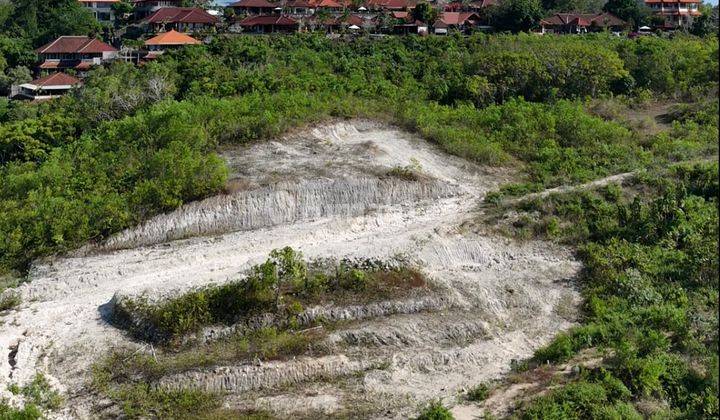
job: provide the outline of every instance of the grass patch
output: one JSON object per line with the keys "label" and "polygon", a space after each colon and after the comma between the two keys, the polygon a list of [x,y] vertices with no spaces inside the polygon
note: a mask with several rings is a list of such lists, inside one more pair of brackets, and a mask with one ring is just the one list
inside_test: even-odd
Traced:
{"label": "grass patch", "polygon": [[125,417],[132,418],[225,419],[268,419],[275,418],[268,413],[260,411],[239,411],[222,408],[223,395],[191,388],[175,390],[160,389],[155,386],[156,381],[166,375],[226,362],[255,359],[267,360],[300,353],[304,351],[312,338],[304,335],[277,331],[273,329],[264,329],[251,336],[235,337],[205,346],[190,347],[174,352],[167,352],[160,350],[155,355],[127,350],[115,351],[101,362],[94,365],[92,388],[111,399],[120,410]]}

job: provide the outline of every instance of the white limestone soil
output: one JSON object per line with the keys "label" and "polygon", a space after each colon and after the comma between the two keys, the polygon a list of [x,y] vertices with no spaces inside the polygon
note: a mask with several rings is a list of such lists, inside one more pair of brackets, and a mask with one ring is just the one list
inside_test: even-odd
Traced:
{"label": "white limestone soil", "polygon": [[[346,412],[359,403],[380,408],[389,417],[405,417],[428,399],[442,397],[451,404],[463,389],[508,372],[511,360],[524,358],[574,322],[579,296],[571,282],[580,267],[568,250],[543,242],[518,243],[469,231],[463,222],[477,218],[477,206],[485,192],[510,179],[507,173],[482,168],[446,154],[413,135],[394,128],[365,121],[353,121],[308,128],[275,141],[223,150],[233,174],[233,192],[190,204],[114,236],[102,244],[89,245],[71,255],[35,262],[28,282],[19,288],[24,304],[1,319],[0,338],[0,398],[18,399],[6,391],[8,383],[24,384],[38,372],[45,372],[70,400],[58,417],[92,417],[86,388],[92,364],[117,345],[136,345],[103,318],[114,293],[163,295],[236,278],[245,269],[264,260],[272,249],[291,245],[308,257],[401,258],[418,266],[444,293],[441,306],[414,310],[410,302],[395,302],[393,307],[408,305],[408,310],[369,313],[328,337],[339,353],[319,358],[301,357],[291,361],[218,367],[162,378],[161,387],[193,386],[229,392],[229,406],[268,409],[281,415],[299,412]],[[423,176],[418,180],[405,180],[386,175],[392,167],[418,165]],[[333,386],[319,383],[316,378],[343,377],[359,372],[351,384]]]}

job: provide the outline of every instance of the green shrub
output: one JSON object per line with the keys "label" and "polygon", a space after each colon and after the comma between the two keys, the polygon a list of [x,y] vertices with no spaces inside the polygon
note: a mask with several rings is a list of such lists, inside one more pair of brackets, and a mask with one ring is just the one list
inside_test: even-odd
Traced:
{"label": "green shrub", "polygon": [[420,415],[415,420],[451,420],[455,418],[451,413],[449,409],[444,406],[440,400],[430,402],[426,407],[424,407],[421,411]]}
{"label": "green shrub", "polygon": [[489,395],[489,389],[487,385],[483,384],[480,384],[467,391],[466,398],[470,401],[477,402],[481,402],[485,400]]}
{"label": "green shrub", "polygon": [[0,419],[17,420],[35,420],[43,418],[43,412],[36,406],[31,404],[27,404],[21,409],[17,409],[10,406],[5,400],[0,400]]}

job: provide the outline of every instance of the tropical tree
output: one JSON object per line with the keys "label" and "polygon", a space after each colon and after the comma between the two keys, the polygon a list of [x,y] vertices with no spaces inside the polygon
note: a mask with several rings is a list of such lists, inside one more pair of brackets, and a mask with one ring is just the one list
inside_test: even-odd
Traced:
{"label": "tropical tree", "polygon": [[5,24],[2,29],[4,33],[29,38],[35,47],[43,44],[62,35],[87,35],[97,33],[101,28],[99,23],[85,7],[75,0],[13,0],[14,7],[10,18],[6,20]]}
{"label": "tropical tree", "polygon": [[437,19],[438,15],[438,11],[432,6],[429,3],[423,2],[418,4],[412,11],[412,15],[414,19],[423,22],[431,24]]}
{"label": "tropical tree", "polygon": [[608,1],[603,8],[604,11],[611,13],[618,17],[631,23],[636,28],[648,22],[651,14],[650,9],[638,0],[608,0]]}
{"label": "tropical tree", "polygon": [[537,25],[537,24],[543,16],[544,12],[539,0],[502,0],[495,9],[491,18],[493,25],[499,29],[514,32],[528,31]]}

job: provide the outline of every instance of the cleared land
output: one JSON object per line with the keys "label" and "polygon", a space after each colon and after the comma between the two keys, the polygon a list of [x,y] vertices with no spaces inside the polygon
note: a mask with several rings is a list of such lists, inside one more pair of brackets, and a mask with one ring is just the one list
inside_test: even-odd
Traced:
{"label": "cleared land", "polygon": [[119,234],[102,244],[89,245],[73,255],[38,261],[19,290],[24,303],[4,318],[0,346],[5,353],[0,361],[3,397],[8,383],[25,383],[40,370],[68,397],[64,415],[89,418],[98,407],[86,391],[90,366],[118,347],[130,346],[149,353],[150,347],[132,341],[126,333],[108,323],[115,293],[131,296],[142,293],[153,298],[176,295],[194,287],[234,280],[253,265],[263,261],[271,250],[291,246],[311,259],[334,258],[398,261],[418,268],[434,286],[431,293],[365,304],[318,305],[305,310],[341,323],[323,338],[328,354],[262,362],[252,361],[189,370],[161,377],[155,385],[169,389],[192,387],[224,393],[228,408],[267,410],[276,414],[323,412],[329,414],[366,409],[369,417],[388,414],[402,418],[415,411],[419,403],[440,396],[452,401],[459,391],[508,372],[511,360],[525,358],[575,321],[579,295],[571,283],[580,268],[568,249],[542,242],[519,243],[473,231],[467,222],[475,218],[484,193],[509,180],[509,173],[486,169],[445,154],[411,134],[364,120],[320,126],[292,133],[276,141],[223,151],[233,173],[227,194],[192,203]]}

